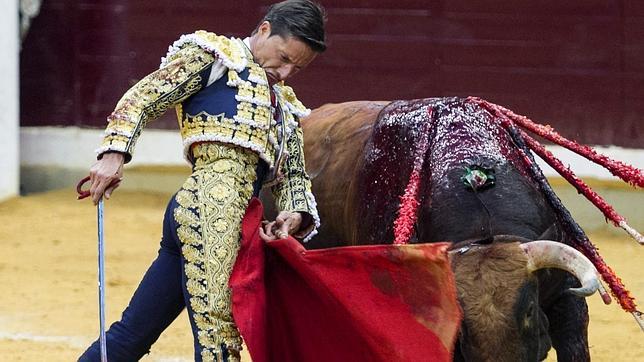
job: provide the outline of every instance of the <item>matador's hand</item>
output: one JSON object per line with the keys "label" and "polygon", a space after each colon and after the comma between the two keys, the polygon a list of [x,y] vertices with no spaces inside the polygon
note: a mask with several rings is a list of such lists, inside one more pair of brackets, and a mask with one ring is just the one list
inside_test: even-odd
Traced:
{"label": "matador's hand", "polygon": [[298,212],[281,211],[274,221],[265,223],[260,228],[259,233],[261,238],[266,241],[280,239],[284,239],[298,231],[302,222],[302,214]]}
{"label": "matador's hand", "polygon": [[90,189],[89,189],[93,203],[96,205],[101,197],[105,196],[106,200],[110,197],[112,192],[119,186],[123,173],[124,156],[120,153],[105,153],[103,157],[94,164],[90,169]]}

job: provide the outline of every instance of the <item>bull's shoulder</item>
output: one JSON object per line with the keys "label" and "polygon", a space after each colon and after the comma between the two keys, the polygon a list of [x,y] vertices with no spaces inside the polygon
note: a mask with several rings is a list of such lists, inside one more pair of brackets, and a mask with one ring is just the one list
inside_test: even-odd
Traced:
{"label": "bull's shoulder", "polygon": [[350,101],[352,102],[334,103],[325,104],[313,110],[310,115],[303,119],[302,123],[304,127],[315,124],[322,127],[330,126],[334,124],[348,122],[356,122],[362,124],[367,123],[371,124],[384,107],[391,103],[390,101]]}

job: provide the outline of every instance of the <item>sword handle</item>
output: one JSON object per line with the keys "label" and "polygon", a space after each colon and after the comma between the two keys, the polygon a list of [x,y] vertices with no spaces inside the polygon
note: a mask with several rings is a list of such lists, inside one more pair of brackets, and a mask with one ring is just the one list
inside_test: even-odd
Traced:
{"label": "sword handle", "polygon": [[90,180],[90,176],[86,176],[77,183],[76,188],[78,195],[77,199],[80,200],[90,196],[90,191],[88,190],[82,190],[83,185],[88,181]]}
{"label": "sword handle", "polygon": [[[76,188],[78,195],[77,199],[80,200],[90,196],[90,192],[89,189],[85,190],[82,189],[85,183],[86,183],[90,180],[90,176],[86,176],[77,183]],[[117,179],[112,181],[108,187],[114,186],[119,183],[121,181]]]}

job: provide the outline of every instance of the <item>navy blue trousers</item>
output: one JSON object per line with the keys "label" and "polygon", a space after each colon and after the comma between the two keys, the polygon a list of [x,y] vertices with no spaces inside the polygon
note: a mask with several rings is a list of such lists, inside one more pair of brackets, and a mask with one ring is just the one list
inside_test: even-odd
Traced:
{"label": "navy blue trousers", "polygon": [[[177,205],[173,196],[166,209],[163,225],[163,234],[158,255],[143,277],[128,306],[123,312],[121,320],[112,324],[106,334],[108,357],[109,362],[132,361],[137,361],[150,351],[150,348],[160,335],[176,318],[188,303],[189,294],[185,288],[186,282],[183,268],[184,262],[180,250],[180,242],[176,232],[177,226],[174,221],[173,212]],[[97,339],[80,357],[78,361],[85,362],[100,361],[100,346]],[[195,352],[195,361],[201,361],[200,353]],[[222,348],[225,361],[228,353],[227,348]],[[197,328],[191,321],[193,334]],[[200,350],[195,343],[195,351]]]}

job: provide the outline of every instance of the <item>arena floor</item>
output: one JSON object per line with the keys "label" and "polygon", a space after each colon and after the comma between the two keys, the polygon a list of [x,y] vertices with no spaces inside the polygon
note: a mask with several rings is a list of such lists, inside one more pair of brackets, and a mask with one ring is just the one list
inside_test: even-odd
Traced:
{"label": "arena floor", "polygon": [[[3,248],[0,257],[0,361],[73,361],[96,336],[98,332],[96,270],[96,249],[95,208],[88,202],[77,202],[73,190],[60,190],[18,198],[0,203],[0,242]],[[118,318],[146,268],[155,257],[161,232],[161,220],[169,194],[136,193],[119,190],[106,205],[106,242],[107,318],[108,324]],[[602,305],[599,295],[589,299],[591,317],[590,332],[591,355],[595,361],[644,361],[644,335],[630,315],[622,311],[615,303],[609,306]],[[644,247],[627,238],[598,234],[590,236],[599,247],[603,256],[639,300],[644,300],[644,279],[641,274],[644,257]],[[192,361],[192,339],[185,312],[161,337],[144,361]],[[552,352],[549,360],[556,360]]]}

